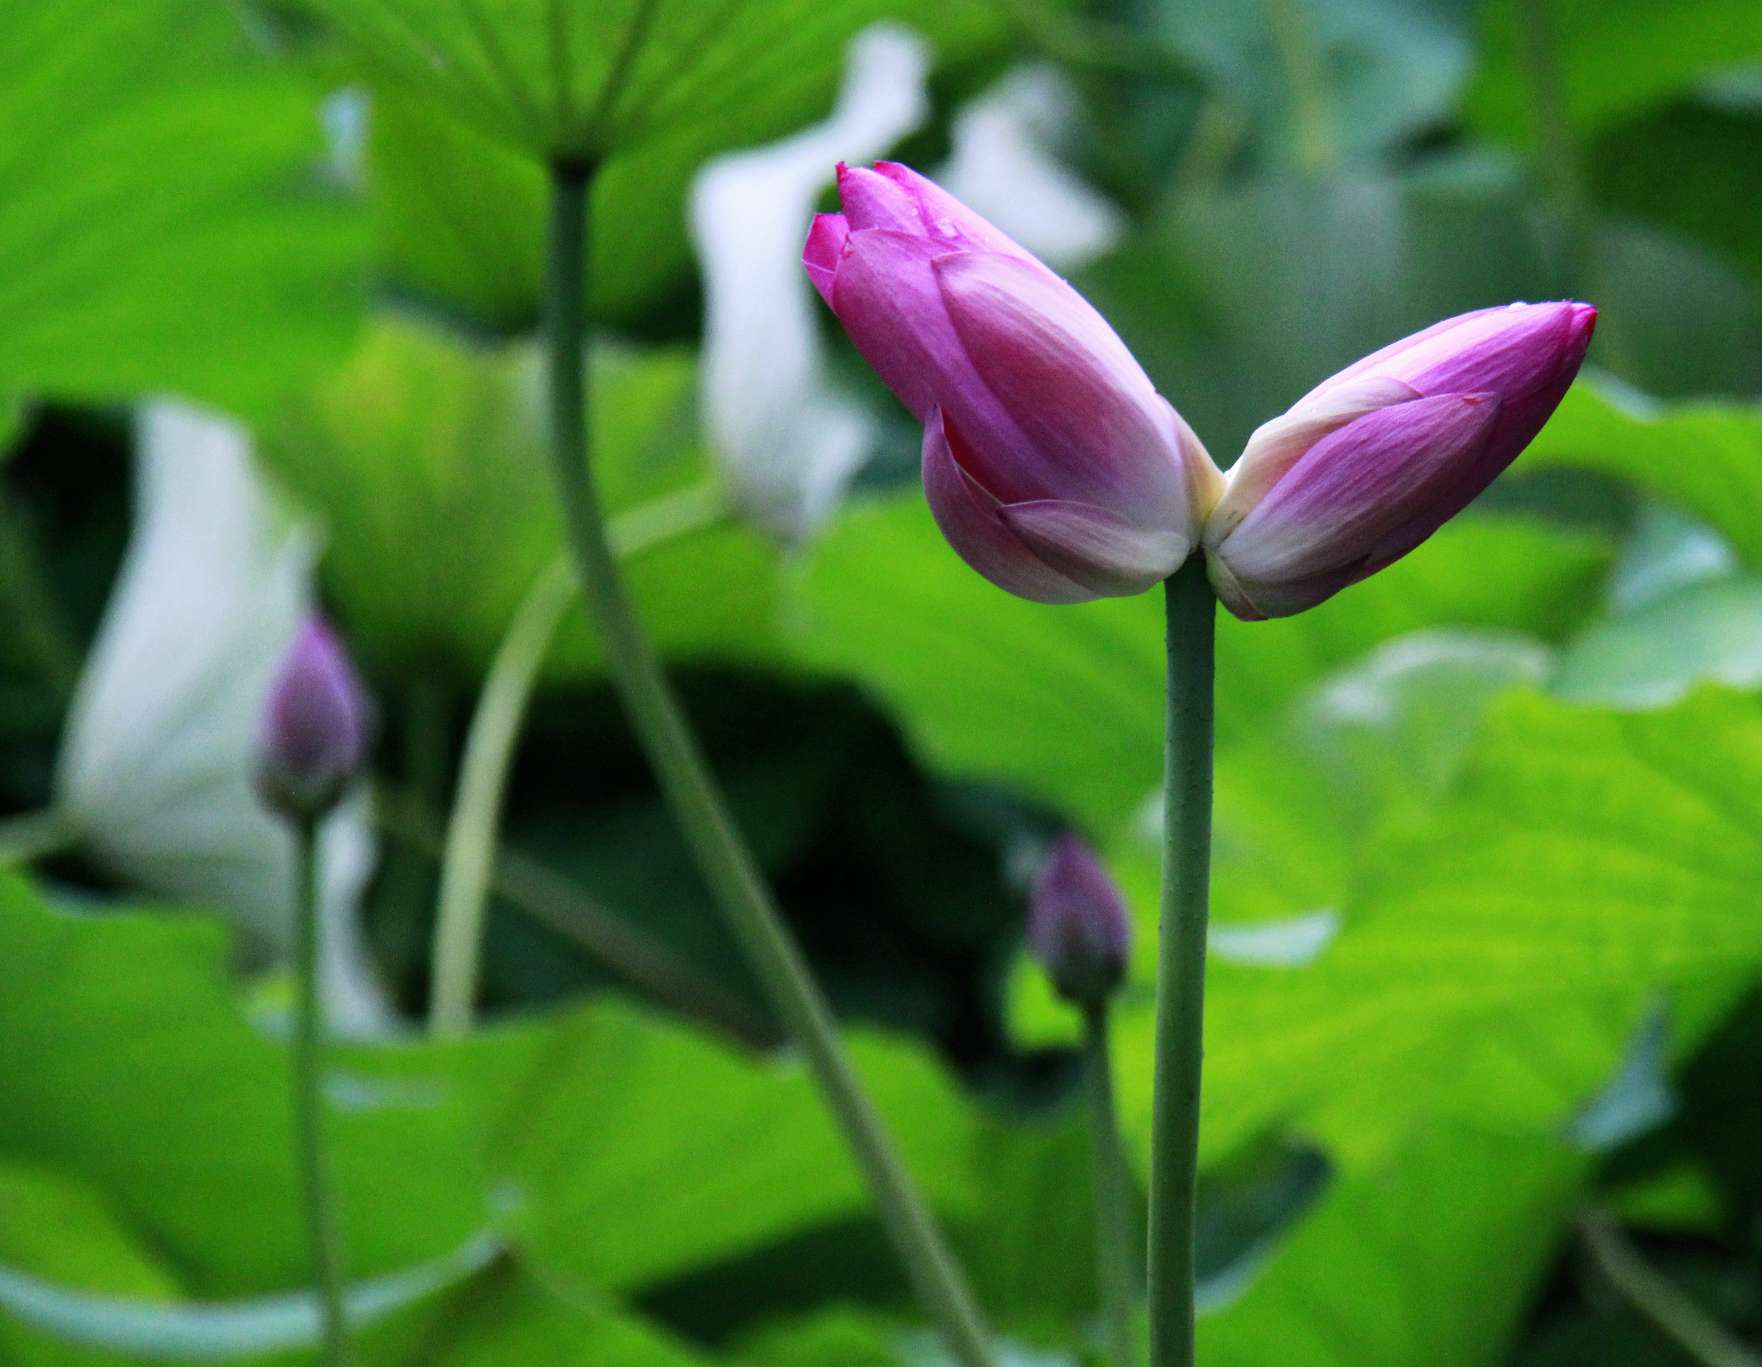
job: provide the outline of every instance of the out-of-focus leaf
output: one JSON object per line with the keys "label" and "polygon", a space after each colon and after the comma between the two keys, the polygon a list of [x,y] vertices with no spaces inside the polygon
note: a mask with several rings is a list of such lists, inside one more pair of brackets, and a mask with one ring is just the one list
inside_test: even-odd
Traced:
{"label": "out-of-focus leaf", "polygon": [[1383,153],[1402,139],[1446,118],[1470,67],[1467,5],[1456,0],[1273,0],[1260,4],[1240,4],[1227,0],[1167,0],[1152,7],[1159,32],[1204,63],[1219,89],[1246,107],[1283,164],[1322,169],[1344,160],[1364,161]]}
{"label": "out-of-focus leaf", "polygon": [[[851,676],[880,693],[926,760],[947,773],[1005,780],[1104,831],[1139,807],[1160,777],[1164,669],[1161,611],[1155,595],[1051,609],[1007,596],[975,575],[948,550],[916,492],[852,507],[816,550],[800,587],[806,612],[793,646],[806,665]],[[1444,623],[1505,627],[1558,636],[1576,605],[1588,602],[1605,552],[1596,541],[1523,522],[1491,518],[1454,524],[1403,562],[1307,614],[1277,623],[1219,623],[1219,732],[1224,742],[1257,729],[1309,682],[1385,640],[1417,628]]]}
{"label": "out-of-focus leaf", "polygon": [[1285,1362],[1327,1367],[1490,1367],[1505,1347],[1561,1232],[1586,1166],[1584,1159],[1545,1139],[1502,1138],[1449,1126],[1429,1129],[1379,1169],[1340,1182],[1241,1299],[1215,1315],[1201,1315],[1198,1328],[1201,1358],[1217,1367],[1258,1367]]}
{"label": "out-of-focus leaf", "polygon": [[672,131],[714,128],[727,146],[750,135],[750,126],[824,99],[835,79],[845,42],[870,21],[888,17],[929,26],[947,36],[996,33],[999,16],[974,0],[937,4],[855,0],[831,7],[806,0],[754,0],[740,5],[703,4],[696,0],[615,0],[586,6],[566,0],[469,0],[442,7],[417,0],[299,0],[304,7],[329,18],[369,64],[448,104],[461,117],[532,154],[600,160]]}
{"label": "out-of-focus leaf", "polygon": [[[507,1367],[511,1364],[600,1363],[622,1367],[705,1367],[708,1359],[654,1327],[645,1324],[598,1295],[586,1290],[565,1296],[525,1272],[506,1266],[493,1269],[478,1283],[455,1292],[457,1307],[449,1315],[444,1343],[433,1345],[437,1356],[420,1358],[422,1367]],[[417,1358],[399,1358],[399,1367],[416,1367]]]}
{"label": "out-of-focus leaf", "polygon": [[[1574,129],[1587,134],[1664,101],[1715,73],[1736,68],[1762,54],[1762,13],[1748,0],[1684,0],[1664,6],[1645,0],[1553,0],[1535,9],[1548,26],[1559,69],[1565,115]],[[1524,7],[1501,0],[1482,0],[1482,62],[1465,99],[1468,118],[1476,130],[1516,142],[1534,140],[1530,93],[1525,71]]]}
{"label": "out-of-focus leaf", "polygon": [[[309,540],[277,518],[257,480],[244,431],[222,420],[167,400],[140,409],[136,521],[130,548],[68,717],[56,778],[56,804],[90,855],[139,887],[227,912],[249,931],[259,951],[284,952],[291,943],[292,844],[288,830],[255,799],[251,776],[265,699],[275,670],[308,608]],[[356,903],[374,861],[374,843],[359,802],[350,802],[324,822],[322,854],[327,997],[339,1022],[361,1029],[378,1019],[384,1007],[361,947]]]}
{"label": "out-of-focus leaf", "polygon": [[16,0],[0,9],[0,184],[0,391],[104,400],[172,389],[239,412],[264,411],[340,352],[353,325],[366,240],[363,222],[318,180],[322,140],[313,97],[295,78],[251,53],[232,8],[201,0]]}
{"label": "out-of-focus leaf", "polygon": [[1608,601],[1612,610],[1623,613],[1641,607],[1691,585],[1727,577],[1737,569],[1737,559],[1729,544],[1709,527],[1670,504],[1652,500],[1641,505],[1609,575]]}
{"label": "out-of-focus leaf", "polygon": [[[560,550],[542,423],[542,384],[535,351],[525,346],[477,347],[409,324],[385,323],[374,331],[350,368],[291,413],[263,442],[269,468],[321,518],[329,537],[322,572],[362,650],[405,672],[430,668],[441,658],[475,671],[488,659],[533,581]],[[595,478],[609,510],[619,512],[707,478],[707,466],[691,427],[692,361],[678,352],[629,352],[599,347],[592,391]],[[721,655],[761,647],[772,608],[774,556],[757,535],[728,527],[699,530],[646,554],[630,567],[631,588],[663,649]],[[558,669],[580,674],[596,666],[599,648],[577,613],[571,615],[554,651]]]}
{"label": "out-of-focus leaf", "polygon": [[[0,1309],[61,1340],[148,1361],[196,1362],[227,1361],[294,1349],[318,1347],[321,1340],[320,1309],[314,1296],[303,1290],[243,1301],[177,1304],[73,1290],[0,1266]],[[345,1304],[353,1332],[369,1330],[377,1320],[434,1295],[482,1268],[496,1253],[496,1242],[483,1235],[446,1258],[367,1281],[352,1282],[345,1289]]]}
{"label": "out-of-focus leaf", "polygon": [[[1762,140],[1762,112],[1706,102],[1679,103],[1603,131],[1588,151],[1589,174],[1598,204],[1627,217],[1685,234],[1710,247],[1747,275],[1753,291],[1762,290],[1762,243],[1751,229],[1754,204],[1762,201],[1762,160],[1754,152]],[[1694,167],[1694,174],[1660,175],[1660,167]]]}
{"label": "out-of-focus leaf", "polygon": [[[867,1194],[825,1109],[798,1062],[754,1058],[608,1002],[570,1015],[484,1032],[453,1044],[356,1045],[334,1051],[326,1079],[335,1178],[350,1276],[369,1281],[453,1255],[491,1226],[544,1281],[592,1303],[605,1287],[639,1286],[864,1210]],[[213,924],[143,915],[79,916],[49,910],[17,876],[0,877],[0,951],[18,979],[0,1001],[0,1046],[17,1076],[0,1099],[0,1159],[55,1166],[92,1185],[202,1301],[274,1295],[306,1283],[308,1260],[295,1185],[286,1051],[247,1023],[225,980],[222,936]],[[981,1117],[921,1049],[900,1041],[858,1036],[852,1052],[930,1199],[958,1216],[975,1200]],[[250,1211],[249,1238],[241,1238],[239,1211]]]}
{"label": "out-of-focus leaf", "polygon": [[1560,696],[1581,702],[1625,708],[1662,707],[1677,702],[1697,684],[1709,681],[1750,689],[1762,686],[1762,579],[1746,576],[1693,583],[1628,613],[1597,621],[1562,651],[1552,687]]}
{"label": "out-of-focus leaf", "polygon": [[[140,1304],[172,1300],[180,1293],[176,1281],[134,1239],[104,1200],[89,1187],[49,1169],[0,1164],[0,1288],[8,1275],[25,1272],[69,1288],[91,1288],[134,1297]],[[115,1358],[52,1337],[11,1313],[0,1289],[0,1359],[37,1364],[41,1367],[113,1367]]]}
{"label": "out-of-focus leaf", "polygon": [[1762,388],[1762,318],[1755,293],[1734,269],[1692,243],[1644,224],[1609,220],[1596,231],[1586,287],[1601,310],[1592,356],[1629,383],[1655,394],[1672,398],[1717,394],[1752,395]]}
{"label": "out-of-focus leaf", "polygon": [[[863,1208],[865,1190],[834,1127],[800,1066],[752,1065],[683,1029],[664,1027],[632,1014],[603,1008],[557,1030],[543,1056],[545,1079],[524,1097],[498,1142],[496,1163],[505,1173],[503,1197],[514,1204],[510,1225],[528,1257],[550,1273],[589,1285],[633,1286],[689,1270],[702,1262]],[[933,1200],[960,1205],[971,1199],[970,1155],[976,1116],[923,1054],[900,1043],[853,1041],[857,1061],[915,1176]]]}
{"label": "out-of-focus leaf", "polygon": [[1186,416],[1221,465],[1233,461],[1250,433],[1331,374],[1380,346],[1454,313],[1520,298],[1557,297],[1521,188],[1507,169],[1453,163],[1403,180],[1363,172],[1329,180],[1281,179],[1221,192],[1175,194],[1146,231],[1083,273],[1076,281],[1116,326],[1166,396]]}
{"label": "out-of-focus leaf", "polygon": [[[225,937],[219,925],[190,918],[127,912],[98,916],[53,911],[16,875],[0,881],[0,948],[14,972],[0,1002],[0,1048],[8,1060],[9,1084],[0,1100],[0,1152],[10,1161],[54,1166],[87,1182],[183,1281],[190,1295],[204,1299],[250,1297],[306,1285],[310,1261],[295,1182],[287,1052],[247,1023],[227,982]],[[473,1127],[457,1096],[429,1085],[336,1108],[329,1128],[351,1275],[360,1278],[395,1272],[456,1250],[487,1222]],[[241,1213],[248,1213],[249,1237],[241,1237]]]}
{"label": "out-of-focus leaf", "polygon": [[1614,386],[1582,381],[1576,386],[1518,464],[1519,472],[1564,465],[1621,478],[1694,515],[1727,539],[1742,558],[1751,565],[1762,565],[1762,521],[1751,514],[1762,505],[1762,406],[1707,402],[1660,404]]}
{"label": "out-of-focus leaf", "polygon": [[[832,106],[847,41],[875,19],[888,18],[922,32],[945,62],[966,59],[999,45],[1003,31],[996,8],[979,0],[844,3],[818,6],[787,0],[737,7],[696,0],[661,0],[659,19],[667,27],[699,27],[717,20],[743,47],[784,9],[815,11],[738,78],[763,82],[763,89],[747,90],[735,104],[705,105],[610,159],[595,182],[590,220],[589,293],[597,315],[635,322],[652,303],[688,279],[691,261],[685,230],[686,191],[698,167],[720,152],[774,140],[825,115]],[[452,118],[449,108],[395,83],[376,79],[370,159],[380,228],[395,282],[422,295],[454,305],[498,326],[520,325],[535,317],[540,285],[546,190],[542,168],[489,133]],[[627,4],[591,7],[564,0],[576,23],[591,10],[594,23],[615,22]],[[438,24],[450,24],[465,6],[424,7]],[[521,24],[527,16],[508,6],[497,23]],[[362,0],[300,0],[341,10]],[[765,80],[773,61],[788,71],[784,79]],[[695,79],[688,64],[679,85],[688,88]],[[473,53],[465,70],[482,65],[482,54]]]}

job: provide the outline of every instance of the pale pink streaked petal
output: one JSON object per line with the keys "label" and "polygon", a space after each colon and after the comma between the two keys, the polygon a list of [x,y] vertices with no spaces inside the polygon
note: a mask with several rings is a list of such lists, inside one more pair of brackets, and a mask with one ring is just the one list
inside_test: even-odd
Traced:
{"label": "pale pink streaked petal", "polygon": [[1004,525],[1048,564],[1100,596],[1124,596],[1144,592],[1174,572],[1192,551],[1192,542],[1180,531],[1139,525],[1107,509],[1075,501],[1044,500],[1003,505],[997,510]]}
{"label": "pale pink streaked petal", "polygon": [[997,502],[965,474],[959,464],[940,409],[933,409],[925,426],[922,453],[922,474],[927,500],[939,528],[951,546],[968,565],[999,588],[1023,598],[1050,604],[1065,604],[1086,601],[1100,596],[1059,572],[1029,549],[1000,519]]}

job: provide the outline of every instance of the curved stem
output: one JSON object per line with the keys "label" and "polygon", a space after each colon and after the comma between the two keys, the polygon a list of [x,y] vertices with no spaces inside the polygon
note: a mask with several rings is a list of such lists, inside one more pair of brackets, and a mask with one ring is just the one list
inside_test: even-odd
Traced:
{"label": "curved stem", "polygon": [[1133,1232],[1129,1187],[1114,1098],[1106,1005],[1099,1005],[1086,1012],[1085,1069],[1094,1150],[1097,1227],[1097,1273],[1111,1367],[1133,1367],[1135,1356],[1132,1325],[1134,1271]]}
{"label": "curved stem", "polygon": [[838,1040],[834,1019],[798,947],[782,920],[709,772],[624,589],[587,464],[583,297],[587,200],[592,169],[577,162],[559,162],[552,166],[552,199],[546,290],[553,461],[566,532],[590,618],[597,630],[616,689],[696,862],[777,1014],[801,1051],[872,1192],[880,1216],[914,1289],[945,1335],[950,1349],[966,1367],[993,1367],[987,1334],[964,1277],[915,1189]]}
{"label": "curved stem", "polygon": [[[446,835],[437,906],[437,928],[432,951],[429,1029],[442,1036],[460,1035],[470,1028],[479,986],[484,923],[498,854],[500,823],[510,765],[535,684],[565,613],[578,596],[567,556],[560,556],[535,579],[494,656],[468,730]],[[713,525],[725,515],[728,506],[718,487],[693,487],[628,512],[614,521],[610,532],[618,553],[627,558],[678,536]]]}
{"label": "curved stem", "polygon": [[340,1367],[348,1361],[348,1339],[343,1297],[343,1273],[334,1203],[328,1179],[323,1121],[322,1068],[323,1027],[319,985],[321,956],[318,887],[319,854],[316,821],[304,820],[295,823],[295,944],[296,1000],[293,1064],[294,1101],[301,1195],[321,1313],[323,1360],[328,1367]]}
{"label": "curved stem", "polygon": [[1165,806],[1149,1221],[1148,1286],[1152,1367],[1191,1367],[1194,1362],[1194,1241],[1206,940],[1208,923],[1212,793],[1215,603],[1202,556],[1195,555],[1166,582],[1168,677],[1164,796]]}
{"label": "curved stem", "polygon": [[1612,1220],[1600,1212],[1590,1212],[1581,1217],[1580,1228],[1586,1246],[1601,1272],[1630,1304],[1696,1362],[1709,1367],[1762,1367],[1762,1359],[1739,1343],[1676,1286],[1649,1266]]}

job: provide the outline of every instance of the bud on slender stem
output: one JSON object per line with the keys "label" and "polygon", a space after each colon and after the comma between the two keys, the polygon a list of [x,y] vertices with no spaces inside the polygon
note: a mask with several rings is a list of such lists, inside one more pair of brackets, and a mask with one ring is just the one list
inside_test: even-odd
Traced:
{"label": "bud on slender stem", "polygon": [[1053,843],[1031,892],[1027,934],[1031,951],[1046,971],[1059,995],[1087,1010],[1099,1010],[1123,982],[1130,948],[1131,927],[1124,899],[1095,852],[1079,837],[1068,832]]}
{"label": "bud on slender stem", "polygon": [[370,715],[366,695],[337,636],[322,619],[313,616],[303,625],[285,655],[269,691],[262,722],[255,769],[256,788],[267,806],[293,821],[313,822],[334,807],[365,761]]}

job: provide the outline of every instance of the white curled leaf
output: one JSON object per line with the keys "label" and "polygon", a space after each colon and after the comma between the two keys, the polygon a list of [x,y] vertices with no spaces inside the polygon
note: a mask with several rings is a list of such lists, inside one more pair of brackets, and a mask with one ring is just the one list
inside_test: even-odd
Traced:
{"label": "white curled leaf", "polygon": [[1077,118],[1076,101],[1065,78],[1053,67],[1031,66],[1012,71],[964,108],[952,126],[952,155],[937,178],[944,187],[1031,252],[1059,270],[1074,270],[1111,249],[1121,237],[1125,220],[1120,210],[1071,171],[1058,156],[1062,133]]}
{"label": "white curled leaf", "polygon": [[704,277],[706,312],[701,379],[703,424],[742,512],[786,544],[800,543],[824,522],[873,448],[876,429],[862,407],[831,384],[825,373],[817,300],[802,270],[800,256],[809,218],[838,161],[871,161],[923,122],[928,54],[921,38],[897,25],[877,24],[857,35],[849,45],[843,86],[830,119],[765,147],[717,158],[706,165],[691,188],[689,225]]}
{"label": "white curled leaf", "polygon": [[[134,527],[130,544],[67,721],[56,777],[56,802],[93,858],[125,881],[159,895],[213,907],[235,920],[257,951],[279,956],[291,943],[291,841],[284,826],[264,811],[251,788],[250,772],[263,703],[276,665],[308,610],[312,539],[276,515],[253,469],[246,433],[233,423],[177,402],[159,399],[139,410]],[[363,798],[334,813],[323,827],[324,983],[332,1018],[343,1029],[370,1029],[385,1009],[361,947],[357,905],[376,856]]]}

